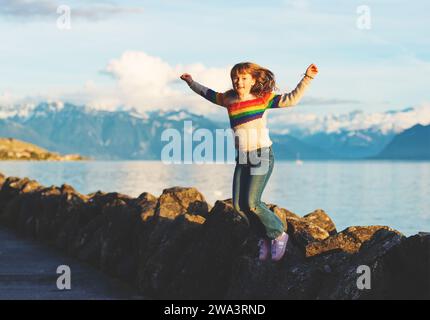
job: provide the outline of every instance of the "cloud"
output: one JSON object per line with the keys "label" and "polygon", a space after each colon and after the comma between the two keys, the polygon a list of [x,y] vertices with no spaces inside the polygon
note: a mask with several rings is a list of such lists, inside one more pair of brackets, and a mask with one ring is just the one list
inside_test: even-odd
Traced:
{"label": "cloud", "polygon": [[25,98],[14,96],[10,92],[0,95],[0,107],[7,105],[16,106],[29,101],[39,102],[48,100],[69,102],[79,105],[86,105],[94,109],[115,111],[119,108],[134,108],[143,113],[150,110],[161,109],[165,110],[181,108],[188,108],[192,113],[205,115],[223,113],[228,120],[227,114],[223,108],[212,103],[193,92],[184,81],[179,78],[182,73],[190,73],[194,80],[214,90],[221,92],[231,88],[229,73],[232,66],[216,68],[208,67],[201,63],[183,64],[173,65],[156,56],[152,56],[142,51],[126,51],[120,57],[110,60],[100,74],[110,77],[111,81],[100,81],[89,79],[79,87],[48,87],[43,90],[44,94],[37,93],[29,94]]}
{"label": "cloud", "polygon": [[[27,18],[38,18],[58,16],[57,9],[63,4],[53,0],[0,0],[0,15]],[[103,3],[99,2],[85,7],[78,7],[70,6],[72,17],[83,18],[89,20],[101,20],[115,15],[139,13],[143,12],[143,8],[133,7],[125,7],[116,5],[109,3]]]}
{"label": "cloud", "polygon": [[[187,86],[179,77],[184,72],[190,73],[196,81],[216,91],[221,92],[231,88],[229,73],[232,66],[217,68],[208,67],[200,63],[185,65],[172,65],[158,57],[150,55],[141,51],[128,51],[123,53],[121,57],[111,60],[102,72],[110,76],[117,81],[117,90],[123,104],[133,106],[143,111],[148,109],[161,108],[191,107],[193,112],[205,114],[219,111],[220,108],[204,100],[193,92]],[[358,104],[362,102],[355,100],[305,97],[300,104],[307,105],[324,105]]]}
{"label": "cloud", "polygon": [[71,102],[78,105],[82,105],[101,110],[114,111],[118,109],[123,103],[119,94],[116,84],[98,84],[92,80],[87,80],[81,89],[74,90],[70,90],[66,92],[59,92],[54,95],[51,94],[50,99]]}
{"label": "cloud", "polygon": [[11,92],[5,91],[7,92],[0,92],[0,105],[4,105],[8,106],[13,104],[14,103],[16,98],[13,96]]}
{"label": "cloud", "polygon": [[[219,120],[221,116],[228,121],[228,116],[224,109],[211,103],[193,92],[179,77],[184,72],[190,73],[196,81],[216,91],[221,92],[231,88],[229,73],[231,65],[214,68],[199,62],[190,64],[172,64],[161,58],[142,51],[126,51],[119,56],[107,62],[105,67],[99,72],[113,81],[100,81],[89,79],[79,87],[65,88],[55,87],[45,88],[41,91],[46,92],[45,99],[60,100],[104,110],[115,110],[119,108],[134,108],[141,112],[158,109],[170,109],[185,108],[194,113],[201,114]],[[314,82],[311,94],[315,93],[317,97],[305,96],[299,104],[303,106],[324,105],[330,108],[315,108],[313,113],[304,113],[302,108],[289,110],[289,112],[273,111],[274,115],[269,117],[270,126],[277,130],[284,130],[290,126],[306,127],[311,131],[324,131],[333,132],[349,128],[364,129],[374,126],[382,128],[386,131],[403,129],[422,120],[427,122],[430,117],[428,106],[418,113],[402,112],[396,115],[382,112],[376,112],[375,102],[364,101],[370,93],[375,91],[380,95],[378,102],[388,97],[378,92],[387,81],[379,81],[378,87],[369,85],[362,90],[359,84],[367,84],[372,79],[382,80],[384,74],[394,75],[399,70],[393,70],[384,62],[378,66],[361,74],[358,67],[348,69],[348,86],[352,86],[356,91],[363,90],[349,99],[340,86],[345,83],[342,77],[345,72],[342,67],[331,68],[317,77],[321,78]],[[408,57],[405,64],[398,67],[412,72],[411,63],[423,70],[429,67],[428,63]],[[411,94],[421,89],[408,83],[420,75],[405,73],[411,78],[404,78],[402,85],[405,91],[411,85]],[[344,106],[363,109],[368,109],[371,113],[362,114],[358,112],[345,114]],[[340,84],[333,89],[327,88],[317,91],[330,78]],[[0,104],[10,104],[12,100],[11,93],[0,95]],[[384,102],[384,111],[390,103],[393,108],[404,106],[405,102]],[[340,117],[327,112],[336,110],[335,106],[343,112]],[[291,86],[288,90],[282,90],[282,93],[291,91],[295,86]],[[351,80],[355,74],[361,80]],[[391,91],[397,88],[392,82]],[[39,101],[44,100],[37,97]]]}
{"label": "cloud", "polygon": [[132,106],[141,111],[149,110],[157,108],[167,109],[181,107],[190,108],[193,113],[211,113],[221,108],[212,104],[196,94],[188,87],[186,83],[179,79],[180,75],[186,72],[191,74],[194,80],[217,91],[223,91],[228,89],[230,84],[229,75],[230,66],[219,68],[210,68],[205,66],[201,63],[196,63],[188,65],[172,65],[158,57],[139,51],[128,51],[123,53],[121,57],[111,60],[103,71],[104,74],[108,74],[116,80],[116,87],[117,95],[122,104]]}

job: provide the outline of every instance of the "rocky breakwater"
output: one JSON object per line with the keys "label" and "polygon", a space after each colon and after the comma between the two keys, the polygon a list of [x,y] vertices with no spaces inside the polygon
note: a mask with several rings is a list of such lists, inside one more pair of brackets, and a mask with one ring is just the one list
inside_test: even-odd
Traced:
{"label": "rocky breakwater", "polygon": [[[386,226],[354,226],[339,232],[330,218],[321,208],[303,217],[277,205],[267,203],[270,209],[282,219],[290,236],[286,255],[280,262],[258,261],[257,239],[234,209],[230,199],[216,201],[213,207],[206,202],[204,197],[196,188],[176,187],[165,189],[159,197],[146,192],[135,198],[123,194],[98,192],[86,195],[78,193],[69,185],[44,187],[32,179],[0,176],[0,224],[15,230],[24,236],[31,237],[63,251],[139,288],[144,296],[154,299],[176,298],[181,299],[411,299],[430,299],[430,234],[422,233],[408,237]],[[365,265],[371,275],[370,289],[357,287],[358,267]]]}

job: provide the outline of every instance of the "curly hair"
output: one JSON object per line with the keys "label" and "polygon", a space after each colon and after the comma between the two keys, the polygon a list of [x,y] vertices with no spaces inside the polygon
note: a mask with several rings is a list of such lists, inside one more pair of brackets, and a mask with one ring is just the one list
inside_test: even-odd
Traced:
{"label": "curly hair", "polygon": [[245,73],[249,73],[256,81],[252,87],[250,93],[257,97],[261,97],[267,94],[272,92],[274,90],[279,90],[276,86],[275,77],[273,72],[255,63],[249,62],[242,62],[234,65],[230,72],[231,80],[234,76]]}

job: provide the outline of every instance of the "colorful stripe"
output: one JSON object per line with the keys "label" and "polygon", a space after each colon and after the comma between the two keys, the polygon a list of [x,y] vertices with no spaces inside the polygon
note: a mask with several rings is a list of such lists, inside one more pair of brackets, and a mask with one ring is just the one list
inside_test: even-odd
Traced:
{"label": "colorful stripe", "polygon": [[233,128],[244,123],[255,120],[256,119],[262,118],[264,112],[261,112],[261,113],[249,115],[244,116],[238,119],[235,119],[230,117],[230,122],[231,128]]}
{"label": "colorful stripe", "polygon": [[287,96],[283,101],[282,99],[284,95],[276,94],[273,92],[268,93],[262,97],[244,101],[228,104],[228,99],[224,100],[224,93],[217,92],[194,81],[189,85],[194,91],[202,96],[209,101],[213,103],[227,108],[231,126],[233,128],[247,122],[260,118],[262,118],[266,109],[281,108],[286,106],[293,105]]}
{"label": "colorful stripe", "polygon": [[267,108],[280,108],[279,104],[280,98],[281,100],[281,96],[280,94],[276,94],[272,93],[269,99],[267,106]]}
{"label": "colorful stripe", "polygon": [[268,93],[263,97],[245,101],[241,102],[234,103],[228,106],[228,112],[230,120],[230,124],[232,128],[242,124],[262,117],[265,111],[268,107],[275,108],[279,100],[274,93]]}

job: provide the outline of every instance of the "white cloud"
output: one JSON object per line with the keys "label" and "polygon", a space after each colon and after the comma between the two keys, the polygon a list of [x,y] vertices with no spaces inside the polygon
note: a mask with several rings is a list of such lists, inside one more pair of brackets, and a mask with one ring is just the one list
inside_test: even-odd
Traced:
{"label": "white cloud", "polygon": [[0,94],[0,105],[7,106],[11,105],[15,102],[16,98],[13,96],[11,92],[3,92],[1,93]]}
{"label": "white cloud", "polygon": [[118,94],[116,85],[104,85],[98,84],[91,80],[88,80],[81,89],[70,91],[58,93],[54,96],[58,99],[80,105],[84,105],[96,109],[114,111],[116,110],[123,104]]}
{"label": "white cloud", "polygon": [[[114,88],[97,88],[93,83],[91,90],[86,89],[84,96],[91,96],[90,100],[93,107],[102,108],[104,104],[109,104],[109,108],[114,108],[113,103],[136,107],[140,111],[150,110],[155,108],[170,109],[181,107],[191,107],[191,111],[198,114],[216,113],[220,108],[208,102],[189,89],[185,82],[178,78],[183,73],[190,73],[196,81],[216,91],[221,92],[231,88],[229,73],[232,66],[218,68],[208,67],[201,63],[171,65],[159,57],[153,56],[141,51],[126,51],[119,58],[111,60],[102,72],[111,76],[118,82]],[[344,104],[359,104],[360,101],[344,99],[312,98],[306,97],[301,103],[305,105]],[[108,92],[107,96],[103,92]]]}
{"label": "white cloud", "polygon": [[[120,108],[134,108],[143,113],[148,110],[186,108],[193,113],[219,117],[222,115],[228,121],[227,114],[224,109],[207,101],[193,92],[179,77],[184,72],[190,73],[196,81],[217,91],[224,91],[231,87],[229,76],[230,66],[216,68],[208,67],[202,63],[182,64],[172,64],[159,57],[150,55],[142,51],[126,51],[117,58],[110,60],[102,71],[103,75],[109,75],[114,81],[108,84],[89,79],[81,88],[46,88],[45,92],[50,92],[43,97],[39,94],[33,94],[33,101],[54,100],[65,101],[98,109],[113,110]],[[412,72],[410,64],[423,70],[429,69],[429,64],[412,57],[402,59],[404,64],[398,67],[402,72],[383,63],[373,69],[359,72],[359,67],[348,69],[348,81],[344,81],[346,71],[339,67],[325,70],[312,85],[310,94],[318,97],[305,96],[297,113],[296,108],[288,112],[274,111],[269,118],[270,126],[279,131],[285,130],[289,126],[301,126],[313,131],[326,131],[333,132],[343,129],[365,129],[375,126],[384,131],[395,130],[399,131],[421,121],[428,123],[430,118],[429,105],[424,105],[414,111],[392,113],[377,112],[373,102],[365,101],[370,93],[381,94],[376,97],[382,100],[387,98],[380,86],[389,86],[388,81],[383,81],[383,75],[389,74],[393,80],[388,91],[396,90],[395,82],[400,82],[401,75],[409,75],[402,80],[402,88],[410,95],[422,89],[410,83],[423,75]],[[366,109],[367,113],[356,112],[345,115],[345,109],[340,111],[344,115],[337,116],[328,112],[334,111],[336,106],[342,108],[346,105],[356,108]],[[18,99],[10,93],[0,94],[0,105],[11,105]],[[303,113],[302,106],[322,105],[329,106],[309,113]],[[326,82],[334,81],[339,84],[337,88],[323,90],[319,88]],[[351,95],[341,89],[351,86],[360,94]],[[394,108],[406,104],[402,102],[395,105],[390,101],[385,103],[384,111],[389,104]],[[369,78],[378,80],[378,86],[369,84],[363,88],[363,84],[369,83]],[[354,83],[354,76],[360,79]],[[31,97],[26,97],[27,102]],[[361,100],[353,99],[357,97]]]}
{"label": "white cloud", "polygon": [[45,88],[42,93],[35,93],[22,97],[15,96],[9,92],[0,95],[0,107],[4,110],[6,105],[16,109],[18,105],[31,101],[35,104],[48,100],[69,102],[79,105],[85,105],[94,109],[114,111],[120,108],[130,109],[134,108],[138,111],[144,113],[149,110],[186,108],[194,113],[207,115],[223,111],[227,117],[224,109],[211,103],[192,91],[185,82],[179,78],[182,73],[188,73],[192,75],[194,80],[221,93],[231,87],[229,73],[231,66],[220,68],[207,67],[201,63],[195,63],[187,65],[180,64],[172,65],[160,58],[141,51],[126,51],[119,57],[108,62],[102,73],[111,77],[113,81],[109,83],[89,79],[80,87],[53,87]]}
{"label": "white cloud", "polygon": [[203,113],[210,112],[219,108],[197,95],[188,87],[186,83],[179,79],[180,75],[186,72],[191,74],[196,81],[217,91],[224,91],[230,86],[229,73],[230,67],[218,68],[209,68],[200,63],[185,65],[180,64],[176,65],[172,65],[158,57],[152,56],[144,52],[138,51],[126,51],[120,58],[111,60],[103,72],[112,76],[117,82],[116,88],[118,100],[120,100],[121,104],[133,106],[140,111],[157,108],[167,109],[181,107],[190,108],[193,113]]}

